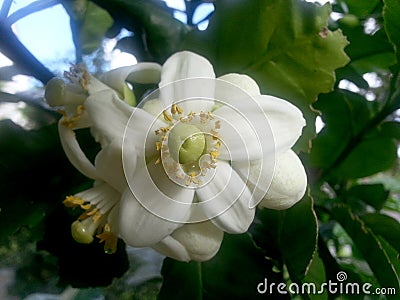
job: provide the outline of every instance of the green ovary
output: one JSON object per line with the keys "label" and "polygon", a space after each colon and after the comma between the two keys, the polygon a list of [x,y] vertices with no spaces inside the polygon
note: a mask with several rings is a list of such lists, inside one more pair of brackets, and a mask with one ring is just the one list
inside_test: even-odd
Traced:
{"label": "green ovary", "polygon": [[197,162],[202,155],[204,151],[206,144],[206,140],[204,135],[195,125],[183,124],[181,123],[174,126],[169,135],[168,142],[168,146],[170,154],[174,160],[181,164],[188,164],[192,163]]}

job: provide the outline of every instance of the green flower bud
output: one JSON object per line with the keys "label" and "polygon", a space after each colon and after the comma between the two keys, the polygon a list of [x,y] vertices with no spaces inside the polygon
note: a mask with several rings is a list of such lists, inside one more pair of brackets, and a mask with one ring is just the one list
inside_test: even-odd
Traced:
{"label": "green flower bud", "polygon": [[206,144],[206,140],[204,135],[196,126],[187,124],[180,123],[174,126],[169,135],[168,142],[168,146],[170,154],[173,159],[181,164],[186,164],[196,162],[200,158],[204,151]]}

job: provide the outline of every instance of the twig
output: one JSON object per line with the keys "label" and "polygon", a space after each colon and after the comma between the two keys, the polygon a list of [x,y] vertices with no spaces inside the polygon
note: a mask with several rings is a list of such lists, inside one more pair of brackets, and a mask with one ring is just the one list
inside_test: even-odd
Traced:
{"label": "twig", "polygon": [[6,23],[9,26],[21,19],[35,12],[46,9],[53,6],[60,4],[60,2],[56,0],[42,0],[40,1],[36,1],[18,10],[12,14],[7,18]]}
{"label": "twig", "polygon": [[0,12],[0,20],[7,18],[8,14],[12,4],[12,0],[4,0],[4,1],[1,7]]}
{"label": "twig", "polygon": [[0,19],[0,34],[1,38],[0,47],[0,51],[11,60],[15,63],[15,65],[26,71],[28,75],[29,74],[36,78],[44,84],[46,84],[50,79],[54,77],[54,74],[49,70],[39,61],[30,52],[19,40],[15,35],[9,26],[5,25]]}

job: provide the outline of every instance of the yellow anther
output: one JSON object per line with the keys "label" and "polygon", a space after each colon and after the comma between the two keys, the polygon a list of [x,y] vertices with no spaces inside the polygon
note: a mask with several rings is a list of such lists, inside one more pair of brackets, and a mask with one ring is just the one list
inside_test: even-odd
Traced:
{"label": "yellow anther", "polygon": [[72,207],[72,208],[80,206],[82,209],[87,210],[91,207],[91,204],[87,202],[81,198],[74,196],[67,196],[63,203],[66,207]]}
{"label": "yellow anther", "polygon": [[88,216],[91,216],[97,213],[99,209],[97,208],[95,208],[93,209],[88,212],[87,213]]}
{"label": "yellow anther", "polygon": [[63,203],[66,207],[76,207],[82,205],[84,202],[85,201],[81,198],[73,196],[67,196]]}
{"label": "yellow anther", "polygon": [[193,172],[192,172],[188,174],[188,177],[185,183],[186,185],[187,186],[188,186],[192,183],[199,185],[202,183],[200,179],[196,178],[197,173]]}
{"label": "yellow anther", "polygon": [[159,151],[162,149],[162,143],[158,141],[156,143],[156,150]]}
{"label": "yellow anther", "polygon": [[111,232],[111,228],[109,224],[105,224],[104,228],[102,233],[96,235],[96,237],[100,239],[100,243],[104,242],[105,243],[104,248],[105,253],[110,254],[112,254],[116,252],[118,239],[116,235]]}
{"label": "yellow anther", "polygon": [[100,211],[96,211],[96,212],[93,217],[94,222],[95,221],[99,221],[103,215]]}
{"label": "yellow anther", "polygon": [[201,112],[200,115],[200,120],[201,124],[206,124],[208,120],[208,116],[205,112]]}
{"label": "yellow anther", "polygon": [[220,154],[217,150],[212,150],[214,151],[210,151],[210,153],[209,153],[212,158],[213,159],[214,159],[218,158]]}
{"label": "yellow anther", "polygon": [[179,120],[183,123],[187,123],[191,121],[186,117],[180,117],[180,119]]}
{"label": "yellow anther", "polygon": [[166,121],[171,122],[173,121],[173,119],[171,115],[166,111],[164,109],[163,114],[163,116]]}
{"label": "yellow anther", "polygon": [[215,148],[220,148],[222,144],[221,141],[218,140],[215,145]]}
{"label": "yellow anther", "polygon": [[156,165],[160,163],[161,162],[161,158],[160,157],[158,158],[157,159],[155,163]]}
{"label": "yellow anther", "polygon": [[181,115],[183,113],[183,109],[179,106],[175,104],[173,104],[171,108],[171,113],[173,114],[177,114]]}
{"label": "yellow anther", "polygon": [[219,120],[215,122],[215,129],[220,129],[221,127],[221,121]]}
{"label": "yellow anther", "polygon": [[84,69],[80,68],[81,73],[82,71],[82,76],[79,81],[80,84],[85,91],[88,91],[88,86],[90,82],[90,75],[86,69]]}
{"label": "yellow anther", "polygon": [[209,119],[212,119],[210,120],[214,119],[214,115],[210,112],[208,112],[208,115]]}
{"label": "yellow anther", "polygon": [[93,208],[92,210],[88,211],[85,212],[78,217],[78,220],[84,220],[90,217],[92,217],[94,221],[98,221],[103,215],[99,210],[98,208]]}
{"label": "yellow anther", "polygon": [[73,117],[68,117],[65,111],[60,110],[60,112],[63,116],[62,121],[61,119],[61,124],[66,127],[71,128],[72,128],[76,127],[76,123],[81,117],[85,110],[84,106],[82,105],[78,105],[80,106],[77,106],[75,115],[71,116]]}

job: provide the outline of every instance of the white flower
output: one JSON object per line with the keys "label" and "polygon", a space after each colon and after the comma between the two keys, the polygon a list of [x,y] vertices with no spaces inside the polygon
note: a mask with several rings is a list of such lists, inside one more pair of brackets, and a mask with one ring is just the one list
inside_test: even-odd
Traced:
{"label": "white flower", "polygon": [[152,96],[138,109],[133,112],[125,133],[124,149],[123,160],[129,187],[122,195],[119,223],[119,233],[128,244],[137,247],[150,246],[166,255],[182,261],[196,260],[201,261],[210,259],[218,250],[223,237],[223,232],[240,233],[247,231],[254,218],[256,204],[275,209],[289,208],[303,197],[306,187],[306,174],[298,157],[290,150],[300,135],[305,122],[300,111],[290,103],[276,97],[261,95],[257,84],[247,75],[229,74],[216,79],[212,66],[205,58],[190,52],[180,52],[170,57],[162,67],[159,92]]}
{"label": "white flower", "polygon": [[[78,242],[90,243],[95,233],[102,230],[98,237],[106,242],[105,251],[114,252],[117,234],[128,244],[137,247],[149,246],[166,255],[182,261],[204,261],[214,256],[219,249],[224,233],[244,233],[252,223],[257,205],[277,209],[286,209],[301,199],[305,192],[307,180],[303,166],[291,148],[300,136],[305,122],[300,111],[287,101],[275,97],[262,95],[255,81],[246,75],[229,74],[216,79],[212,65],[204,58],[191,52],[179,52],[170,57],[162,67],[156,64],[144,63],[114,70],[102,76],[101,82],[78,68],[66,74],[71,85],[64,85],[58,80],[50,84],[46,92],[47,101],[53,106],[63,106],[63,116],[59,123],[61,141],[69,160],[83,174],[95,180],[93,188],[65,199],[66,206],[78,206],[86,211],[72,226],[73,235]],[[79,146],[74,130],[88,127],[101,147],[93,165]],[[125,83],[126,79],[143,83],[159,83],[159,90],[153,93],[136,108],[130,106],[133,98]]]}
{"label": "white flower", "polygon": [[[72,66],[70,72],[63,73],[67,81],[57,78],[52,79],[46,87],[45,98],[49,105],[60,108],[59,110],[63,116],[59,121],[58,127],[61,142],[64,150],[71,163],[83,174],[89,178],[95,180],[93,187],[76,195],[66,197],[64,204],[68,207],[80,207],[85,211],[71,226],[72,236],[80,243],[92,243],[94,234],[105,243],[105,252],[110,253],[115,253],[118,233],[118,206],[121,196],[127,185],[122,167],[121,148],[123,131],[133,109],[129,104],[134,104],[135,100],[125,81],[132,81],[142,83],[159,82],[160,65],[151,63],[142,64],[118,69],[103,74],[100,81],[93,77],[82,66]],[[90,128],[93,136],[101,145],[101,149],[97,155],[94,164],[88,159],[79,144],[74,131],[83,128]],[[108,110],[110,105],[113,110]]]}

